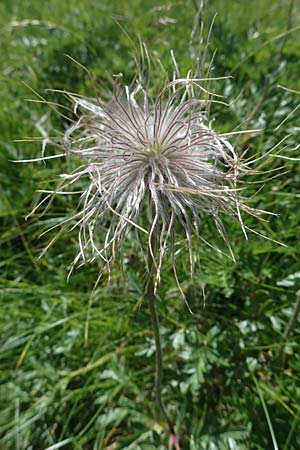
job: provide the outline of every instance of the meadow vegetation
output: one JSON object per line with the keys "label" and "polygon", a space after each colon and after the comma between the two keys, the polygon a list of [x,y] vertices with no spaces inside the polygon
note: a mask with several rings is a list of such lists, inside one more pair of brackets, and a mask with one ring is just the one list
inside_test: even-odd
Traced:
{"label": "meadow vegetation", "polygon": [[[46,89],[65,90],[91,96],[95,95],[90,76],[65,56],[70,56],[89,69],[98,82],[100,96],[111,90],[111,75],[123,72],[125,81],[134,75],[133,41],[138,46],[138,36],[142,36],[154,58],[159,58],[168,71],[173,71],[170,53],[173,49],[182,74],[196,64],[197,48],[191,34],[203,20],[204,43],[213,21],[206,61],[207,65],[215,51],[212,76],[232,76],[213,84],[214,90],[224,96],[229,106],[213,105],[210,112],[214,129],[221,133],[244,129],[258,129],[262,131],[229,138],[237,152],[261,156],[279,144],[266,160],[263,169],[279,175],[261,185],[249,185],[245,192],[251,206],[273,212],[266,223],[245,216],[246,224],[270,240],[252,232],[247,242],[239,226],[224,218],[237,261],[233,262],[209,246],[200,245],[201,269],[192,281],[189,275],[189,256],[183,239],[178,236],[175,248],[179,281],[197,318],[189,313],[174,280],[171,261],[164,264],[158,294],[158,306],[164,353],[164,399],[180,435],[182,450],[298,450],[300,446],[300,325],[297,308],[300,296],[300,217],[299,104],[300,96],[279,86],[300,91],[300,6],[293,0],[264,1],[214,0],[206,3],[198,16],[198,1],[116,0],[52,0],[45,2],[34,0],[2,0],[0,4],[1,42],[0,65],[0,172],[0,255],[1,388],[0,448],[4,450],[114,450],[161,450],[167,448],[168,436],[166,425],[157,414],[153,397],[154,359],[155,348],[147,304],[141,301],[146,275],[142,256],[135,238],[127,240],[124,250],[124,271],[117,263],[113,268],[109,285],[106,274],[90,297],[100,268],[97,261],[74,271],[67,283],[67,275],[78,248],[77,230],[62,234],[42,258],[37,259],[54,234],[39,237],[42,232],[70,214],[78,201],[72,196],[58,196],[42,218],[38,213],[24,219],[43,196],[36,189],[50,190],[58,184],[58,174],[67,172],[71,162],[66,159],[15,165],[10,161],[40,157],[40,143],[13,142],[18,139],[64,131],[66,122],[45,104],[26,101],[37,98],[27,86],[53,102],[65,103],[63,95]],[[200,218],[202,236],[227,252],[210,219],[204,216]],[[153,66],[152,89],[159,83],[160,69]],[[206,295],[205,304],[201,293],[204,282]]]}

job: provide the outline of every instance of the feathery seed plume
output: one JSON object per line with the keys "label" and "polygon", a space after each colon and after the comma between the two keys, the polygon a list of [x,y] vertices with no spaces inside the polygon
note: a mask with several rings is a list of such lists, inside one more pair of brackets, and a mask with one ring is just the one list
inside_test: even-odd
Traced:
{"label": "feathery seed plume", "polygon": [[[90,182],[81,194],[78,209],[66,222],[76,221],[76,225],[79,229],[79,252],[74,262],[92,260],[96,257],[101,258],[108,267],[115,258],[130,230],[134,229],[147,235],[148,245],[156,270],[156,285],[159,281],[163,258],[167,250],[171,253],[175,275],[174,248],[176,229],[179,224],[184,231],[190,256],[190,271],[194,272],[193,237],[204,241],[200,229],[200,215],[207,213],[212,217],[219,232],[226,242],[232,255],[230,244],[219,213],[224,213],[238,220],[246,236],[246,232],[241,216],[241,211],[253,211],[240,200],[237,188],[238,181],[247,171],[247,167],[240,160],[233,147],[224,136],[218,134],[212,129],[206,116],[207,105],[216,100],[207,98],[208,93],[201,84],[204,80],[187,76],[168,82],[153,100],[139,81],[132,86],[122,89],[119,80],[115,81],[113,95],[109,102],[67,94],[74,106],[75,120],[65,134],[60,144],[67,154],[82,160],[82,164],[73,173],[62,175],[63,183],[52,193],[60,193],[86,177]],[[104,240],[100,244],[98,230],[103,224],[107,224]],[[140,217],[146,209],[148,217],[148,225],[144,226]],[[159,248],[154,253],[152,246],[154,234]]]}

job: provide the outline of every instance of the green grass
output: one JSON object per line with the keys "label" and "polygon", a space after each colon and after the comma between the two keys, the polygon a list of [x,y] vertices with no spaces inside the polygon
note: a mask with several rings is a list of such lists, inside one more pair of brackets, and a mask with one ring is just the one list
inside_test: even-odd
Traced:
{"label": "green grass", "polygon": [[[90,297],[99,270],[97,263],[76,270],[67,284],[67,274],[78,247],[76,232],[64,233],[43,258],[37,259],[50,237],[38,238],[42,231],[72,210],[76,201],[66,197],[56,200],[45,216],[23,219],[38,201],[37,189],[49,189],[57,183],[59,173],[67,171],[66,163],[55,160],[47,163],[13,164],[10,160],[39,157],[40,145],[14,142],[27,136],[38,136],[37,122],[43,117],[43,127],[48,131],[63,129],[64,122],[46,106],[25,101],[34,96],[22,81],[50,100],[63,101],[60,95],[46,92],[49,87],[93,95],[93,87],[87,74],[64,56],[70,55],[88,68],[97,79],[101,93],[109,89],[112,74],[123,72],[127,80],[134,74],[133,45],[116,22],[122,26],[136,45],[141,34],[152,52],[156,52],[166,67],[171,68],[169,53],[173,49],[183,73],[196,63],[189,42],[196,10],[194,1],[139,1],[53,0],[43,3],[36,0],[2,1],[0,6],[1,42],[0,65],[0,168],[1,172],[0,219],[0,258],[1,385],[0,448],[4,450],[102,450],[107,449],[158,450],[166,448],[168,437],[166,426],[157,416],[153,399],[154,363],[154,345],[147,306],[141,303],[145,272],[137,245],[133,238],[126,245],[125,281],[120,267],[115,266],[109,286],[105,278]],[[165,263],[159,293],[159,312],[162,330],[165,369],[164,388],[165,401],[180,433],[182,450],[298,450],[300,446],[300,320],[286,337],[285,332],[294,310],[300,285],[299,202],[300,162],[270,158],[266,168],[273,169],[283,166],[285,174],[266,183],[250,204],[280,215],[263,224],[248,218],[246,223],[260,233],[287,244],[283,247],[253,234],[245,241],[239,228],[228,222],[230,237],[237,256],[236,265],[207,247],[201,247],[202,271],[192,284],[188,271],[188,256],[178,241],[177,269],[183,288],[193,309],[201,316],[200,321],[189,314],[176,287],[169,264]],[[298,104],[300,96],[277,88],[279,84],[299,91],[300,11],[297,1],[260,1],[217,0],[209,2],[203,13],[206,35],[216,12],[208,54],[216,50],[213,75],[234,77],[214,85],[218,92],[228,96],[229,108],[217,107],[211,111],[215,127],[222,132],[230,131],[246,120],[243,128],[265,128],[258,136],[236,138],[232,141],[238,150],[249,146],[249,154],[263,154],[287,136],[282,155],[299,144],[299,111],[287,117]],[[213,241],[218,239],[209,221],[203,217],[203,237]],[[206,285],[207,300],[203,308],[201,281]],[[159,72],[154,69],[153,83],[159,82]],[[254,185],[248,189],[249,195],[257,190]],[[286,118],[286,123],[276,128]]]}

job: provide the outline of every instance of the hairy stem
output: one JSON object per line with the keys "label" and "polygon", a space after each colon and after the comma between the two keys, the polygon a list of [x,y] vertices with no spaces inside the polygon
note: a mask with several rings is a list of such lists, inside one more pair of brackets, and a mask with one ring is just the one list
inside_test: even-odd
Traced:
{"label": "hairy stem", "polygon": [[283,365],[284,363],[284,350],[285,344],[288,339],[288,338],[293,332],[298,320],[298,317],[300,313],[300,290],[298,290],[296,294],[296,301],[292,315],[288,323],[283,335],[283,341],[280,346],[275,356],[275,360],[279,365]]}
{"label": "hairy stem", "polygon": [[[148,302],[154,335],[156,351],[156,359],[155,382],[155,397],[157,406],[160,412],[166,421],[170,432],[173,436],[175,434],[174,430],[174,426],[168,415],[167,411],[162,398],[162,390],[163,368],[163,362],[161,340],[159,328],[159,322],[156,305],[156,301],[154,277],[154,265],[153,258],[148,248],[147,264],[148,262],[148,277],[146,283],[144,295]],[[152,236],[152,249],[154,253],[156,250],[156,238]]]}

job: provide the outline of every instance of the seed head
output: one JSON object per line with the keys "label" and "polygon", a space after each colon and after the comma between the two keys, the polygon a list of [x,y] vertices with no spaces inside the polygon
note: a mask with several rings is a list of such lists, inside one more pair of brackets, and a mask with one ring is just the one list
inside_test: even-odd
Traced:
{"label": "seed head", "polygon": [[[81,165],[72,173],[63,175],[63,183],[53,193],[60,193],[78,183],[86,186],[81,193],[77,211],[65,222],[74,223],[79,230],[79,252],[74,262],[92,260],[99,257],[109,266],[121,250],[125,239],[132,230],[147,236],[145,241],[156,269],[156,283],[160,278],[160,273],[164,255],[168,251],[171,256],[175,273],[174,250],[176,231],[183,228],[190,257],[190,271],[194,272],[194,238],[205,241],[200,230],[200,220],[206,212],[214,221],[217,229],[231,250],[230,243],[220,216],[220,212],[238,220],[245,234],[240,210],[250,211],[248,207],[239,200],[237,182],[247,171],[229,142],[211,128],[207,116],[208,105],[217,100],[207,97],[207,92],[202,85],[202,80],[187,77],[168,82],[153,100],[140,83],[122,88],[119,81],[115,82],[112,96],[108,102],[67,94],[73,104],[76,119],[66,132],[61,142],[65,153],[81,160]],[[101,242],[99,230],[105,226],[104,238]],[[153,249],[154,239],[157,245]]]}

